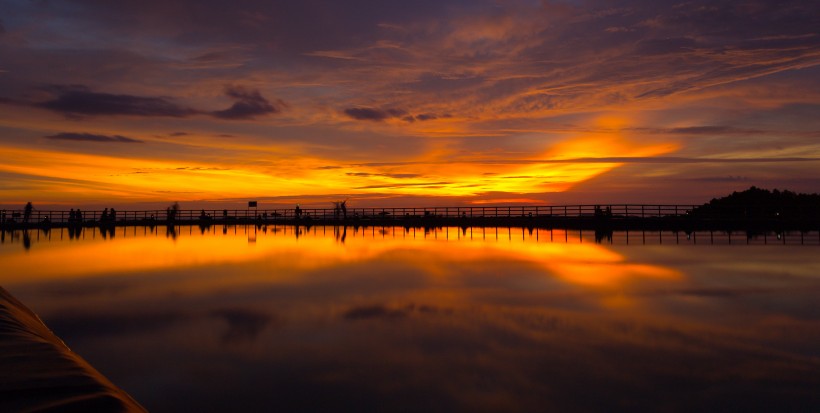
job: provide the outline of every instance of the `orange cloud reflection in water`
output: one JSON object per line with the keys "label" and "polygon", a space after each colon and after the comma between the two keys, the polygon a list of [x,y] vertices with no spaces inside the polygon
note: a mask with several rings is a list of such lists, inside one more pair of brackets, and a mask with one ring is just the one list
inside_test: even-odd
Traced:
{"label": "orange cloud reflection in water", "polygon": [[[40,242],[28,253],[13,253],[7,249],[3,258],[5,271],[0,283],[11,284],[102,276],[142,276],[153,271],[181,268],[199,268],[227,264],[248,264],[259,270],[247,274],[201,281],[227,285],[262,279],[275,283],[298,278],[311,271],[344,265],[386,259],[421,269],[432,284],[455,276],[458,267],[483,262],[513,262],[539,269],[540,276],[550,278],[554,277],[570,285],[601,290],[616,290],[642,279],[673,281],[682,278],[677,271],[653,265],[631,262],[625,257],[599,244],[550,242],[514,237],[508,232],[508,239],[494,240],[488,229],[480,229],[483,234],[470,238],[458,228],[445,228],[431,233],[395,228],[382,230],[324,227],[305,228],[277,227],[258,229],[251,227],[229,227],[222,233],[222,226],[214,226],[202,235],[197,227],[181,227],[182,234],[169,238],[163,226],[149,232],[148,228],[120,228],[113,238],[105,239],[94,229],[86,230],[83,240],[71,242]],[[64,232],[57,230],[50,235],[54,239],[68,238]],[[564,231],[554,231],[552,235],[558,239],[564,238]]]}
{"label": "orange cloud reflection in water", "polygon": [[[235,400],[237,394],[270,395],[271,384],[299,383],[330,401],[339,388],[353,388],[387,407],[421,398],[427,407],[448,399],[465,411],[569,411],[591,393],[609,407],[628,399],[641,400],[659,388],[670,389],[675,403],[691,399],[693,387],[709,394],[744,377],[742,385],[766,391],[774,378],[785,383],[785,397],[815,395],[818,367],[813,344],[818,342],[812,292],[817,290],[812,267],[797,271],[809,277],[783,277],[778,258],[788,251],[804,258],[812,253],[805,248],[756,250],[755,264],[777,265],[758,274],[744,268],[732,274],[723,254],[740,257],[748,252],[739,247],[699,249],[699,260],[690,260],[694,249],[681,246],[608,246],[590,243],[575,232],[497,228],[444,228],[436,230],[393,228],[301,228],[270,226],[261,229],[214,226],[201,235],[197,227],[180,227],[175,238],[166,236],[164,228],[119,228],[113,239],[88,230],[78,241],[57,230],[33,238],[28,252],[16,241],[0,244],[0,283],[26,302],[79,353],[97,356],[100,368],[120,383],[145,383],[135,397],[147,405],[165,403],[169,385],[178,399],[206,405],[209,396]],[[162,377],[178,377],[157,393],[151,391]],[[282,405],[280,393],[256,406]],[[683,258],[685,274],[653,263],[664,262],[679,267]],[[736,394],[733,387],[716,395],[716,400]],[[407,395],[392,400],[395,389],[409,389]],[[196,386],[196,393],[175,387],[180,384]],[[659,402],[647,399],[647,411]],[[742,295],[720,295],[728,289]]]}

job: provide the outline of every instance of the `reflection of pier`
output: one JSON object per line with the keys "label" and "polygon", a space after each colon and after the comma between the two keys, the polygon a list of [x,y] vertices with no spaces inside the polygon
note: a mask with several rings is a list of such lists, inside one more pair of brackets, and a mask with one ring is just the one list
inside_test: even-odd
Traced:
{"label": "reflection of pier", "polygon": [[415,239],[428,239],[446,241],[507,241],[545,243],[591,243],[615,245],[815,245],[820,245],[820,231],[745,231],[699,230],[695,231],[568,229],[525,227],[449,226],[392,226],[370,225],[295,225],[287,223],[244,224],[237,222],[195,226],[186,224],[153,226],[83,227],[24,229],[8,229],[0,232],[0,244],[22,244],[26,250],[39,243],[58,242],[65,240],[113,240],[122,238],[149,237],[172,239],[189,236],[246,236],[249,244],[264,243],[267,237],[285,237],[298,239],[302,237],[331,237],[341,244],[363,240],[376,242],[390,238]]}
{"label": "reflection of pier", "polygon": [[178,210],[171,214],[165,210],[118,211],[115,222],[104,218],[104,211],[83,211],[82,222],[72,221],[71,211],[33,211],[27,223],[23,221],[23,211],[4,211],[0,223],[6,229],[77,227],[101,226],[106,227],[156,225],[190,225],[209,226],[215,224],[263,224],[340,225],[430,227],[492,227],[594,229],[605,235],[607,231],[628,230],[657,230],[690,231],[714,230],[737,231],[741,230],[756,231],[820,230],[820,210],[793,210],[770,206],[752,206],[738,210],[721,210],[714,207],[705,212],[694,205],[603,204],[599,205],[565,205],[486,207],[375,208],[348,208],[346,217],[342,217],[334,208],[316,208],[249,210]]}

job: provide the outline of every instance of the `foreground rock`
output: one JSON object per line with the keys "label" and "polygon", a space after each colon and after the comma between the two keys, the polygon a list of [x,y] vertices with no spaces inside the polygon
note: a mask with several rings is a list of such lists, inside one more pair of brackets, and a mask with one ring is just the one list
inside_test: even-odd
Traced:
{"label": "foreground rock", "polygon": [[136,402],[124,391],[113,384],[77,354],[73,352],[43,324],[39,317],[4,289],[0,287],[0,411],[5,412],[145,412],[146,410]]}

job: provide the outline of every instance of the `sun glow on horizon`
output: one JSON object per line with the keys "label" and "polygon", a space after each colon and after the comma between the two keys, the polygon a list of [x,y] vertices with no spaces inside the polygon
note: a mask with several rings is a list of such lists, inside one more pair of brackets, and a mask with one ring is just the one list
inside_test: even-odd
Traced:
{"label": "sun glow on horizon", "polygon": [[[30,187],[5,191],[0,202],[15,203],[33,199],[50,203],[113,201],[127,202],[192,201],[275,196],[319,196],[336,194],[429,197],[479,197],[470,202],[481,201],[481,195],[489,193],[507,193],[509,199],[524,199],[516,194],[563,192],[580,183],[619,167],[619,162],[607,162],[606,158],[659,156],[678,149],[678,145],[671,143],[639,143],[622,136],[619,128],[602,133],[591,133],[570,137],[548,146],[546,150],[531,157],[467,157],[443,146],[434,145],[427,151],[404,162],[366,163],[351,160],[323,158],[290,148],[286,156],[275,152],[247,151],[240,157],[227,157],[186,161],[169,159],[90,154],[10,147],[2,147],[6,157],[0,165],[0,171],[23,176]],[[605,121],[605,126],[622,126],[625,121]]]}

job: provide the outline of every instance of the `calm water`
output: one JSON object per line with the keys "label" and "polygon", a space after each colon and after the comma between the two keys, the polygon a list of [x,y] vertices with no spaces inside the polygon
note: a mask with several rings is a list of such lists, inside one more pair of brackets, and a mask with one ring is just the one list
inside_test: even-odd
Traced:
{"label": "calm water", "polygon": [[226,227],[205,228],[119,228],[111,235],[88,229],[77,235],[66,230],[5,234],[0,245],[0,284],[38,313],[68,345],[153,412],[196,411],[705,411],[820,411],[820,237],[818,233],[769,234],[749,239],[741,234],[615,233],[598,245],[594,232],[507,229],[451,228],[429,231],[398,228],[354,228]]}

